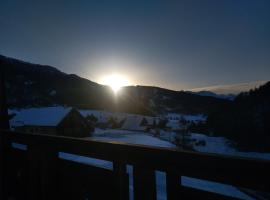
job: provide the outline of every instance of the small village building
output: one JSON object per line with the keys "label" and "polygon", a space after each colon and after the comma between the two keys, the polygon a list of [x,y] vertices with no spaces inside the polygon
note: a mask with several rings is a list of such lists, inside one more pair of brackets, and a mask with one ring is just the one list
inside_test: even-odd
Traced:
{"label": "small village building", "polygon": [[153,117],[144,116],[140,115],[130,115],[128,116],[127,116],[122,126],[122,129],[126,130],[139,131],[148,131],[146,130],[151,129],[155,127],[158,122],[158,120]]}
{"label": "small village building", "polygon": [[73,108],[59,107],[47,107],[43,108],[34,108],[26,109],[22,110],[15,115],[11,120],[11,125],[14,130],[17,131],[35,134],[42,134],[57,135],[75,137],[89,137],[91,133],[94,129],[88,122],[77,110]]}
{"label": "small village building", "polygon": [[166,119],[170,121],[179,121],[181,119],[182,115],[183,114],[175,113],[169,113],[166,115]]}

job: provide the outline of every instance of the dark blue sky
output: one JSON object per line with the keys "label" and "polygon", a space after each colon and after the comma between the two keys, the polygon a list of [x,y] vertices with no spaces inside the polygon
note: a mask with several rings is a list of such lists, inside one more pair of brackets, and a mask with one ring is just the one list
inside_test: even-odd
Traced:
{"label": "dark blue sky", "polygon": [[83,77],[99,82],[103,76],[113,73],[123,74],[134,84],[153,85],[175,89],[186,89],[261,80],[269,80],[270,74],[270,0],[225,0],[149,1],[92,1],[88,0],[82,1],[66,1],[48,0],[44,1],[0,0],[0,54],[36,63],[52,65],[67,73],[75,73]]}

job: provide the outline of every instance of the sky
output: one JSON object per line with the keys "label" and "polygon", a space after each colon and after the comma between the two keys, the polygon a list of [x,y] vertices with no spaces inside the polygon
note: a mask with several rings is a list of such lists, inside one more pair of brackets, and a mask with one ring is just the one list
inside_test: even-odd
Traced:
{"label": "sky", "polygon": [[63,72],[75,74],[99,83],[107,76],[111,74],[119,74],[129,80],[129,84],[158,86],[176,90],[202,88],[219,85],[229,85],[269,80],[270,74],[270,0],[207,0],[165,1],[153,0],[136,1],[74,0],[48,0],[44,1],[16,0],[0,0],[0,54],[11,57],[35,63],[50,65],[56,67]]}

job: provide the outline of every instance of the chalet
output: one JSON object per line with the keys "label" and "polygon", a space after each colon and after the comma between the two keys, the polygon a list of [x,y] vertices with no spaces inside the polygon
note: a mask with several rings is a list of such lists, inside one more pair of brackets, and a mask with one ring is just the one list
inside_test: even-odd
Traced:
{"label": "chalet", "polygon": [[148,129],[154,128],[154,127],[158,122],[157,118],[145,116],[139,115],[130,115],[128,116],[127,116],[123,124],[122,129],[126,130],[141,131],[146,131]]}
{"label": "chalet", "polygon": [[81,114],[77,110],[73,108],[59,107],[46,107],[44,108],[36,108],[24,109],[17,113],[11,120],[11,125],[14,130],[17,131],[36,134],[43,134],[58,135],[74,137],[85,137],[89,136],[93,128]]}

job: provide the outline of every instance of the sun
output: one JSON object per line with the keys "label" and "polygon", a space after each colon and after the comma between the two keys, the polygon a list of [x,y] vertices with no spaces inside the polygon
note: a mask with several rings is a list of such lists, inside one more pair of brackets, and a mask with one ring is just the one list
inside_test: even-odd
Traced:
{"label": "sun", "polygon": [[121,89],[121,87],[129,85],[129,83],[128,79],[121,75],[117,74],[110,74],[112,75],[105,76],[102,81],[102,84],[110,86],[112,90],[116,93]]}

